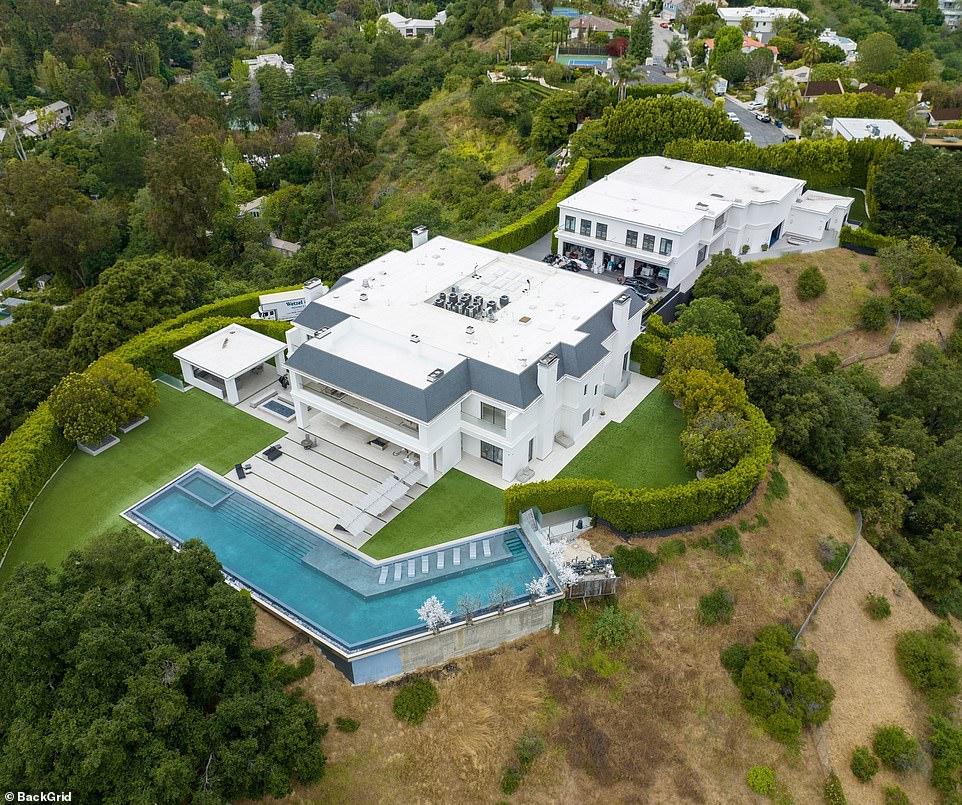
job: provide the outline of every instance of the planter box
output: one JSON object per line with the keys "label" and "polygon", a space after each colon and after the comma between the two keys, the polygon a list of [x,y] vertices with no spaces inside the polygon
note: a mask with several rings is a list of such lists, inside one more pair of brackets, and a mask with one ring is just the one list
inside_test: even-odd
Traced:
{"label": "planter box", "polygon": [[144,416],[133,420],[119,427],[119,429],[122,434],[126,434],[150,420],[148,416]]}
{"label": "planter box", "polygon": [[104,452],[119,443],[120,439],[116,436],[112,435],[100,443],[95,445],[91,445],[81,442],[77,443],[78,449],[87,454],[92,456],[96,456]]}

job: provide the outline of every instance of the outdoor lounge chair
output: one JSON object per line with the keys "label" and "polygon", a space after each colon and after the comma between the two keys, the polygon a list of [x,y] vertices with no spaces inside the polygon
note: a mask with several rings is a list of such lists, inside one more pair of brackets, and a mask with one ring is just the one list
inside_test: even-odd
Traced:
{"label": "outdoor lounge chair", "polygon": [[280,445],[274,445],[267,449],[263,454],[268,460],[272,462],[276,460],[283,455]]}
{"label": "outdoor lounge chair", "polygon": [[437,570],[443,570],[445,563],[444,552],[440,550],[437,554]]}
{"label": "outdoor lounge chair", "polygon": [[490,540],[486,539],[482,541],[482,548],[484,557],[487,558],[491,556],[491,547]]}
{"label": "outdoor lounge chair", "polygon": [[380,575],[378,583],[382,585],[386,583],[389,571],[389,568],[386,566],[381,568]]}
{"label": "outdoor lounge chair", "polygon": [[477,542],[473,542],[469,544],[469,559],[473,560],[477,558]]}
{"label": "outdoor lounge chair", "polygon": [[461,548],[456,546],[453,550],[453,565],[458,567],[461,563]]}
{"label": "outdoor lounge chair", "polygon": [[422,573],[426,574],[429,572],[430,566],[429,558],[427,555],[423,555],[421,562],[421,567]]}

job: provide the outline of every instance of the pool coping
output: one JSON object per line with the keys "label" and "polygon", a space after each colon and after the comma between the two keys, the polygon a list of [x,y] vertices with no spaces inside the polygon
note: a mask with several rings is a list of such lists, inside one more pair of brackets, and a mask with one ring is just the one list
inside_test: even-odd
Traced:
{"label": "pool coping", "polygon": [[[346,553],[353,554],[374,569],[424,554],[467,543],[508,530],[518,531],[532,560],[539,569],[551,578],[556,592],[534,599],[526,597],[504,607],[503,612],[482,610],[471,618],[471,624],[481,622],[528,607],[560,600],[565,594],[550,566],[520,526],[506,526],[378,560],[322,532],[272,503],[252,493],[229,478],[218,474],[201,464],[196,464],[127,508],[120,516],[153,537],[164,540],[179,552],[183,545],[176,537],[145,517],[136,515],[134,511],[163,491],[176,485],[188,475],[198,472],[226,484],[239,493],[301,527]],[[254,601],[291,626],[305,633],[347,660],[352,661],[411,643],[427,640],[470,625],[463,617],[457,617],[436,632],[429,631],[424,625],[390,633],[374,640],[385,640],[376,645],[350,644],[329,633],[317,624],[221,564],[221,572],[230,587],[247,590]],[[327,576],[337,583],[333,576]]]}

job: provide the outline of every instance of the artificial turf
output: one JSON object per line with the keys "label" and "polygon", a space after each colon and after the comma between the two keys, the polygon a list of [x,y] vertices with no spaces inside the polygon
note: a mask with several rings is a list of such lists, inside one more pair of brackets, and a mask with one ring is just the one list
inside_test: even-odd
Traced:
{"label": "artificial turf", "polygon": [[150,421],[122,437],[119,444],[95,458],[76,450],[39,495],[13,541],[0,570],[0,580],[8,576],[18,563],[43,562],[56,567],[70,551],[81,547],[97,534],[125,524],[118,514],[194,465],[203,464],[220,475],[278,439],[285,432],[199,390],[180,392],[158,382],[160,404],[149,412]]}
{"label": "artificial turf", "polygon": [[565,466],[558,478],[608,479],[624,487],[663,487],[691,480],[695,476],[685,464],[680,442],[680,433],[687,426],[682,412],[674,406],[671,396],[659,385],[621,423],[611,422]]}
{"label": "artificial turf", "polygon": [[503,525],[504,507],[502,490],[457,470],[449,470],[414,502],[389,522],[360,548],[374,559],[381,559],[455,539],[495,529]]}

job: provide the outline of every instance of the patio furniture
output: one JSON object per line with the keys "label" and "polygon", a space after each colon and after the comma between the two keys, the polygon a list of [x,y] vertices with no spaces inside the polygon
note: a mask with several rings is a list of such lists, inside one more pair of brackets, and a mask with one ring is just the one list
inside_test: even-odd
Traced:
{"label": "patio furniture", "polygon": [[389,568],[386,566],[381,568],[380,575],[378,583],[382,585],[385,584],[388,576]]}
{"label": "patio furniture", "polygon": [[477,543],[471,542],[469,545],[469,558],[474,561],[477,557]]}
{"label": "patio furniture", "polygon": [[437,554],[437,569],[441,571],[444,567],[445,562],[444,557],[444,552],[440,550]]}
{"label": "patio furniture", "polygon": [[385,440],[379,437],[368,440],[367,445],[375,447],[383,451],[383,450],[387,448],[389,443]]}
{"label": "patio furniture", "polygon": [[307,435],[300,443],[303,448],[307,450],[311,450],[317,446],[317,441]]}
{"label": "patio furniture", "polygon": [[489,558],[491,555],[491,545],[489,539],[482,540],[482,546],[483,554],[485,558]]}
{"label": "patio furniture", "polygon": [[276,460],[283,455],[280,445],[274,445],[267,449],[263,454],[268,460],[272,462]]}

